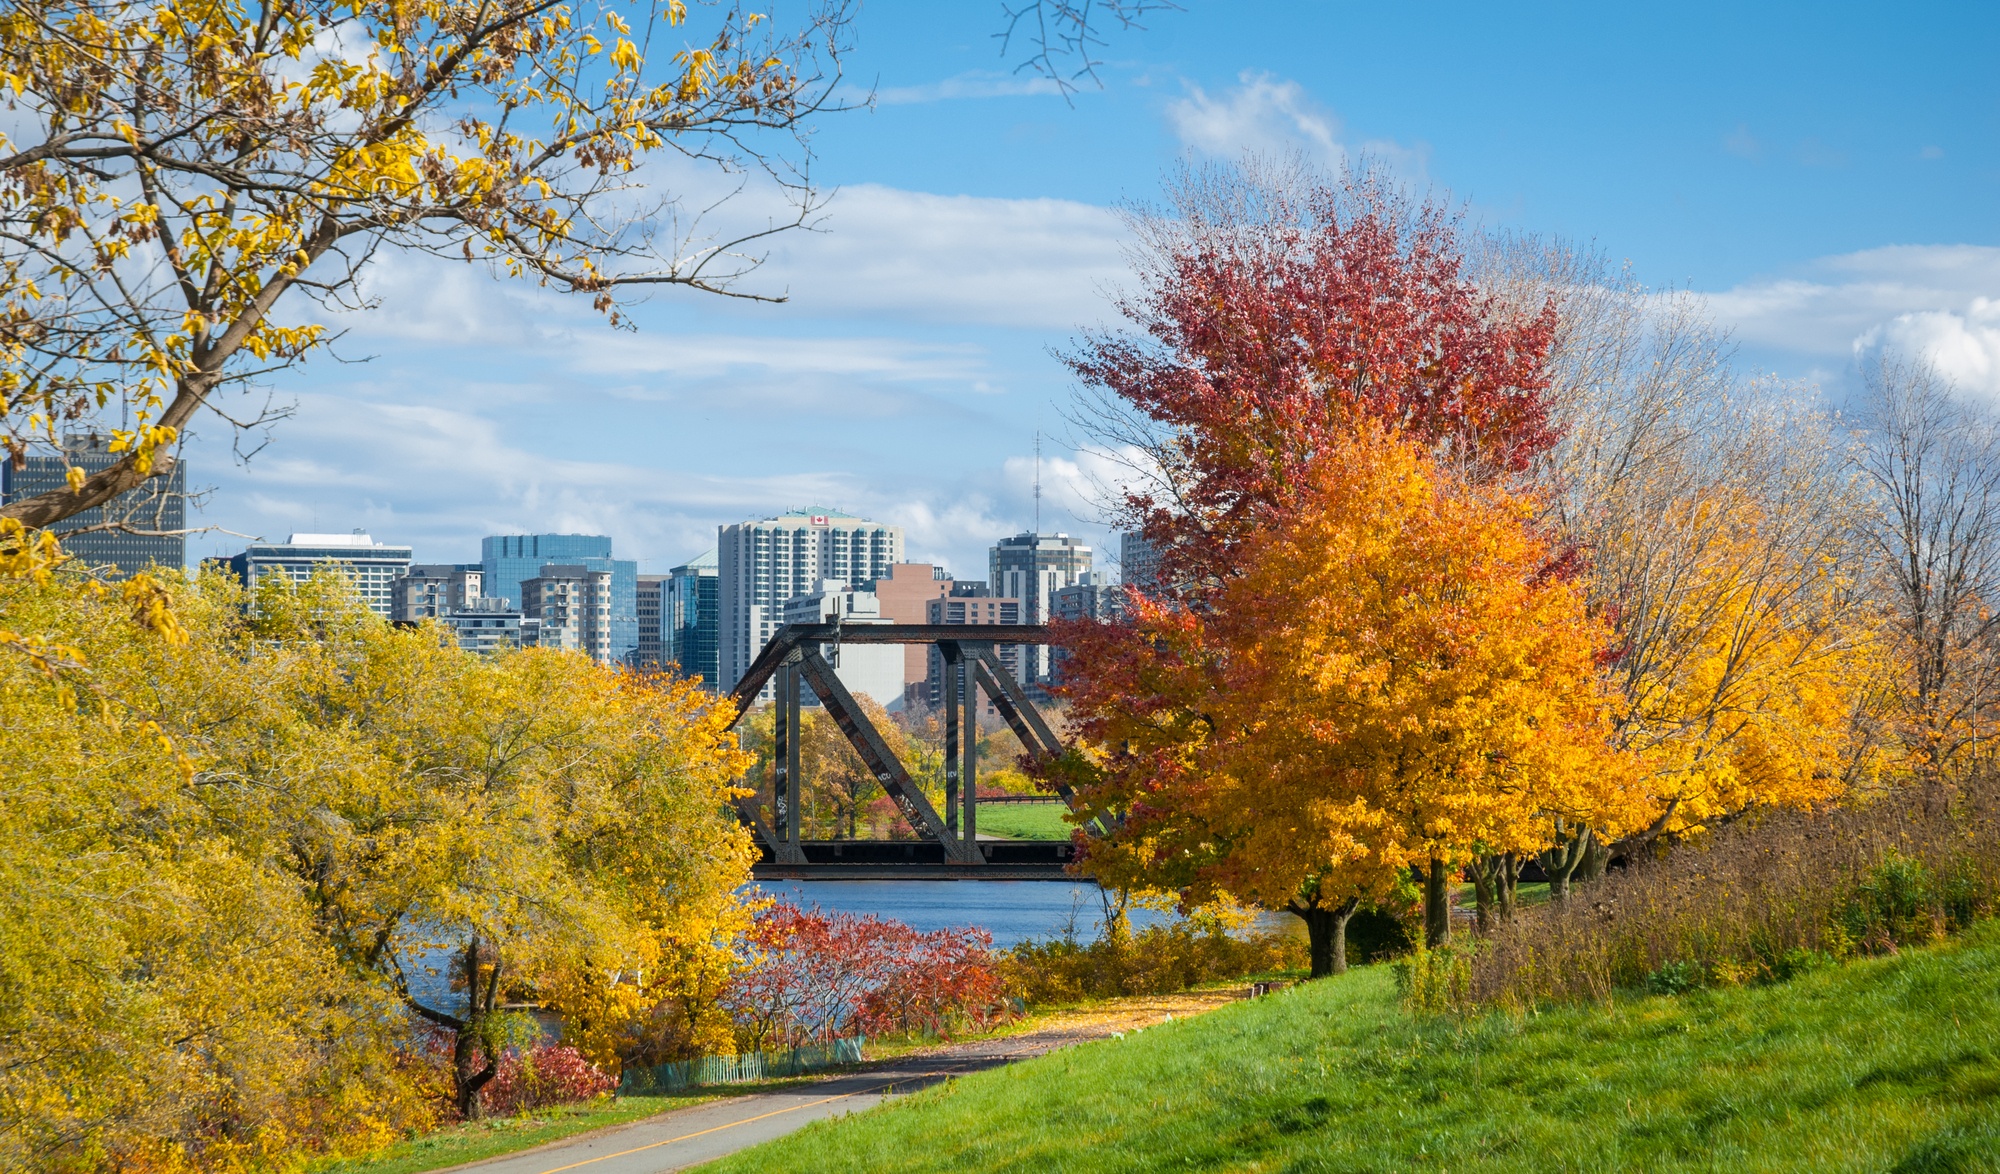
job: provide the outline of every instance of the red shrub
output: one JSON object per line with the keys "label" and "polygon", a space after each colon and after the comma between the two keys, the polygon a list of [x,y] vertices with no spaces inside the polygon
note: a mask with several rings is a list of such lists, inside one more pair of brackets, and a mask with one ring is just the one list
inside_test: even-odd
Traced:
{"label": "red shrub", "polygon": [[901,922],[808,910],[780,902],[760,915],[749,939],[761,957],[737,972],[724,996],[748,1048],[762,1050],[861,1032],[922,1031],[943,1036],[963,1023],[986,1024],[1004,1004],[1001,983],[993,964],[990,935],[974,928],[921,933]]}
{"label": "red shrub", "polygon": [[573,1047],[544,1043],[524,1052],[511,1052],[503,1057],[494,1076],[480,1092],[481,1101],[488,1114],[511,1114],[548,1106],[585,1101],[610,1091],[618,1081],[589,1062]]}

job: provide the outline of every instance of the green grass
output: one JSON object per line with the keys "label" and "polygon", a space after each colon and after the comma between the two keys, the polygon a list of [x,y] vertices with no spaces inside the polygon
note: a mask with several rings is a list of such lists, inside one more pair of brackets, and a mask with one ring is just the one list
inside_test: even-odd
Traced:
{"label": "green grass", "polygon": [[1068,808],[1060,803],[1012,804],[989,804],[980,805],[977,816],[978,830],[981,834],[1017,840],[1068,840],[1075,828],[1062,819]]}
{"label": "green grass", "polygon": [[798,1171],[1267,1171],[1273,1174],[1417,1169],[1523,1171],[1724,1170],[2000,1171],[2000,923],[1987,923],[1956,944],[1838,967],[1776,986],[1621,1000],[1611,1007],[1458,1019],[1414,1018],[1398,1006],[1391,969],[1379,965],[1189,1019],[955,1081],[865,1114],[823,1123],[703,1169],[713,1173]]}
{"label": "green grass", "polygon": [[312,1174],[415,1174],[520,1151],[592,1130],[629,1123],[652,1115],[717,1099],[721,1094],[709,1089],[682,1095],[608,1098],[584,1104],[549,1108],[529,1115],[498,1118],[458,1125],[393,1144],[362,1157],[319,1161],[308,1167]]}

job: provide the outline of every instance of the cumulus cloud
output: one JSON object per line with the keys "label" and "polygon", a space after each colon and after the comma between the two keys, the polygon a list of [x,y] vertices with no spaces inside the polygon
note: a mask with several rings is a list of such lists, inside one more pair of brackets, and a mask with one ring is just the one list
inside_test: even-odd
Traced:
{"label": "cumulus cloud", "polygon": [[2000,399],[2000,248],[1966,245],[1884,247],[1822,259],[1804,268],[1799,274],[1749,283],[1709,296],[1710,307],[1741,341],[1754,346],[1804,355],[1821,364],[1842,362],[1887,348],[1929,359],[1967,391]]}
{"label": "cumulus cloud", "polygon": [[1856,353],[1863,356],[1881,349],[1925,357],[1963,391],[2000,402],[2000,299],[1977,297],[1962,312],[1928,311],[1904,314],[1863,334],[1855,343]]}

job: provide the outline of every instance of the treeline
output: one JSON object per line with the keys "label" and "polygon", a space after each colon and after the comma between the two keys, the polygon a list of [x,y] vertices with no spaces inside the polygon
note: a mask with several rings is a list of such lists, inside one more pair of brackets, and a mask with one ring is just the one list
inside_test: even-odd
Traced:
{"label": "treeline", "polygon": [[1864,399],[1843,416],[1802,386],[1742,377],[1696,298],[1644,287],[1594,254],[1531,238],[1491,234],[1365,170],[1335,178],[1255,166],[1185,172],[1165,207],[1133,212],[1137,288],[1122,305],[1129,329],[1085,337],[1068,359],[1084,387],[1076,422],[1133,473],[1118,511],[1159,553],[1160,578],[1119,625],[1067,625],[1066,691],[1083,748],[1053,766],[1117,832],[1089,846],[1086,867],[1114,886],[1288,909],[1307,921],[1316,975],[1343,970],[1346,920],[1359,908],[1419,904],[1428,945],[1450,938],[1452,889],[1470,878],[1482,930],[1510,922],[1523,866],[1537,861],[1558,903],[1617,858],[1638,859],[1756,812],[1863,803],[1909,781],[1946,788],[1974,771],[1994,715],[1994,606],[2000,599],[2000,429],[1919,362],[1878,355],[1863,365]]}
{"label": "treeline", "polygon": [[736,1022],[717,998],[752,912],[738,897],[755,852],[727,805],[747,758],[735,749],[727,713],[690,683],[615,672],[573,655],[530,650],[489,659],[461,653],[440,631],[392,629],[332,577],[296,587],[268,579],[252,597],[225,577],[136,579],[118,588],[57,568],[53,546],[10,525],[0,582],[0,978],[0,1164],[9,1168],[158,1170],[293,1167],[315,1152],[358,1151],[434,1123],[521,1100],[519,1054],[542,1036],[527,1007],[562,1018],[564,1042],[613,1073],[621,1054],[687,1055],[733,1048]]}

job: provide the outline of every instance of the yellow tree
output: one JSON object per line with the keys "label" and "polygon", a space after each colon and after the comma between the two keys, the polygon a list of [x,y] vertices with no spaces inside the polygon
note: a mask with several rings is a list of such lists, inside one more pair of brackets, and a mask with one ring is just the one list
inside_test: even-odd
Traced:
{"label": "yellow tree", "polygon": [[[1877,704],[1883,656],[1863,546],[1868,517],[1861,486],[1833,419],[1800,389],[1771,381],[1743,382],[1731,364],[1733,345],[1693,296],[1645,288],[1595,254],[1531,237],[1493,241],[1480,257],[1481,284],[1519,308],[1555,303],[1558,323],[1550,360],[1550,393],[1562,436],[1545,460],[1551,518],[1588,564],[1592,609],[1608,624],[1607,673],[1620,698],[1614,722],[1618,744],[1638,754],[1655,809],[1643,832],[1676,832],[1762,804],[1823,802],[1874,768],[1868,717]],[[1573,869],[1601,867],[1610,852],[1606,828],[1573,829],[1543,860],[1560,896]]]}
{"label": "yellow tree", "polygon": [[[1426,935],[1436,943],[1448,934],[1447,879],[1476,855],[1541,849],[1558,819],[1627,826],[1638,808],[1627,764],[1609,750],[1606,707],[1593,660],[1604,630],[1586,615],[1582,588],[1552,572],[1553,551],[1533,526],[1533,503],[1456,479],[1409,442],[1360,421],[1313,462],[1287,519],[1243,544],[1237,574],[1220,585],[1202,613],[1142,601],[1132,630],[1105,634],[1129,653],[1107,676],[1085,678],[1072,694],[1094,742],[1119,749],[1096,766],[1089,799],[1126,817],[1108,849],[1092,848],[1091,862],[1134,877],[1169,875],[1195,896],[1218,893],[1300,914],[1314,938],[1315,973],[1339,969],[1340,938],[1355,901],[1387,886],[1397,869],[1415,866],[1426,876]],[[1099,693],[1122,685],[1140,692],[1122,706]]]}
{"label": "yellow tree", "polygon": [[[805,221],[815,202],[802,176],[763,136],[801,130],[834,92],[848,0],[829,0],[789,30],[729,6],[698,30],[684,0],[348,0],[177,2],[142,7],[99,0],[22,0],[0,13],[0,77],[11,111],[0,149],[0,439],[15,455],[58,445],[60,429],[107,424],[124,459],[95,475],[73,470],[67,489],[7,504],[3,512],[38,528],[105,502],[169,468],[171,445],[204,407],[232,420],[218,392],[301,359],[329,340],[311,308],[360,305],[357,277],[380,248],[433,253],[584,295],[608,312],[620,290],[668,284],[729,293],[758,238]],[[650,158],[680,158],[723,170],[760,164],[792,198],[789,211],[719,236],[684,225],[664,171],[641,169]]]}

